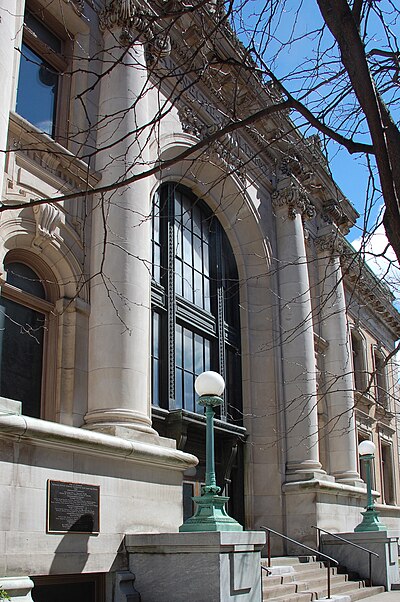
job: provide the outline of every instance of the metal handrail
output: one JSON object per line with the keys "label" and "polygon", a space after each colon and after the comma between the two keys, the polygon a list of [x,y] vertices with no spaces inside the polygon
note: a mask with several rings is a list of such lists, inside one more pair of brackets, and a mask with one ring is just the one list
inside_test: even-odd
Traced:
{"label": "metal handrail", "polygon": [[324,557],[327,561],[327,597],[330,598],[331,596],[331,561],[337,565],[339,564],[337,560],[325,554],[302,543],[272,529],[268,528],[264,526],[259,527],[267,532],[267,543],[268,563],[268,567],[272,566],[271,565],[271,557],[270,534],[272,533],[305,549],[312,552],[314,554]]}
{"label": "metal handrail", "polygon": [[361,546],[333,533],[327,531],[319,527],[312,525],[312,527],[318,531],[318,547],[321,548],[321,540],[320,533],[321,531],[345,543],[361,550],[369,554],[369,584],[368,582],[369,587],[372,587],[372,556],[379,558],[379,554]]}

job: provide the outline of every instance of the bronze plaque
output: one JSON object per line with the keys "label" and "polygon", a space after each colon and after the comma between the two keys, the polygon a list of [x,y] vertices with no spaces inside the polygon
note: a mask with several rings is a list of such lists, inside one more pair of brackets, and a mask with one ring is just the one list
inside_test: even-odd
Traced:
{"label": "bronze plaque", "polygon": [[47,499],[47,533],[99,533],[99,519],[100,487],[95,485],[48,480]]}

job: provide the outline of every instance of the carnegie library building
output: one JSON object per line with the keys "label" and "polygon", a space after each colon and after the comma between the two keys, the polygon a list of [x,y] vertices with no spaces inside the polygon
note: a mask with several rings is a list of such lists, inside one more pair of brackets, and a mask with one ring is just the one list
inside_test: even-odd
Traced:
{"label": "carnegie library building", "polygon": [[[175,534],[196,509],[193,501],[206,481],[206,416],[193,384],[203,371],[218,371],[226,382],[222,403],[214,412],[215,481],[227,501],[227,512],[248,532],[266,526],[315,548],[316,526],[334,533],[354,531],[366,501],[365,468],[357,453],[360,441],[375,442],[371,489],[382,521],[390,530],[400,530],[400,500],[397,379],[392,353],[400,332],[400,318],[389,289],[373,274],[345,238],[359,215],[331,177],[318,136],[304,137],[284,109],[230,132],[228,125],[280,101],[279,91],[263,82],[225,20],[222,8],[209,1],[190,11],[190,4],[139,0],[0,0],[0,283],[0,584],[17,601],[131,602],[136,575],[138,593],[142,567],[127,544],[146,534]],[[275,556],[291,552],[279,537],[271,542]]]}

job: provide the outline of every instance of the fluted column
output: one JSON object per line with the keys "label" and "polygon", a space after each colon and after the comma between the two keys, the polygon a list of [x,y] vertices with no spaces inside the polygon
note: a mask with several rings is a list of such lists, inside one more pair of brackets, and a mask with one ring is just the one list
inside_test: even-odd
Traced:
{"label": "fluted column", "polygon": [[7,145],[7,139],[9,119],[9,114],[11,106],[12,80],[16,37],[18,29],[16,23],[17,15],[21,13],[17,9],[17,4],[16,0],[0,0],[0,80],[1,84],[0,89],[0,198],[3,193],[4,175],[5,153]]}
{"label": "fluted column", "polygon": [[[150,386],[150,301],[151,279],[151,205],[149,182],[146,178],[129,185],[113,190],[95,199],[92,214],[91,312],[89,326],[89,379],[88,410],[85,419],[88,428],[114,433],[125,427],[134,431],[155,432],[151,429]],[[148,98],[149,90],[144,45],[139,31],[130,29],[135,20],[133,3],[113,0],[100,16],[104,39],[103,76],[101,80],[97,135],[96,169],[102,174],[101,186],[112,185],[148,168],[149,122]],[[138,24],[142,30],[144,23]]]}
{"label": "fluted column", "polygon": [[328,413],[327,435],[329,462],[329,472],[337,481],[355,485],[361,481],[357,469],[357,447],[355,425],[352,363],[342,271],[340,261],[340,255],[343,251],[343,243],[341,234],[331,227],[328,232],[317,238],[315,242],[318,252],[320,287],[320,309],[321,335],[328,343],[324,356],[324,376],[321,393],[326,397]]}
{"label": "fluted column", "polygon": [[323,475],[319,461],[318,438],[317,394],[313,325],[309,279],[302,217],[312,217],[315,213],[313,207],[298,187],[286,178],[279,186],[273,197],[273,204],[276,216],[277,247],[278,253],[277,264],[279,283],[281,322],[281,331],[280,335],[283,373],[283,387],[286,429],[286,464],[287,480],[301,480]]}

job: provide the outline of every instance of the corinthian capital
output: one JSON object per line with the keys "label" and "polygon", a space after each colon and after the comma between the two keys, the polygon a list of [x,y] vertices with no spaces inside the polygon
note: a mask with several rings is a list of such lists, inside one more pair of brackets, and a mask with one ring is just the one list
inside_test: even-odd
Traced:
{"label": "corinthian capital", "polygon": [[315,239],[315,244],[318,252],[322,254],[333,256],[334,255],[338,256],[343,255],[344,251],[344,240],[342,235],[337,230],[333,231],[332,231],[320,236]]}
{"label": "corinthian capital", "polygon": [[165,30],[157,21],[157,15],[143,2],[139,2],[136,0],[110,0],[103,9],[99,12],[99,26],[101,31],[110,30],[117,28],[121,29],[119,40],[122,45],[129,45],[139,36],[142,40],[148,44],[148,49],[152,57],[160,57],[168,55],[170,51],[170,40],[169,36]]}
{"label": "corinthian capital", "polygon": [[293,184],[282,189],[278,189],[272,193],[272,203],[275,210],[279,209],[283,207],[287,207],[288,213],[288,217],[291,219],[295,219],[296,215],[299,214],[305,219],[312,219],[315,217],[316,213],[315,207],[313,206],[304,190]]}

